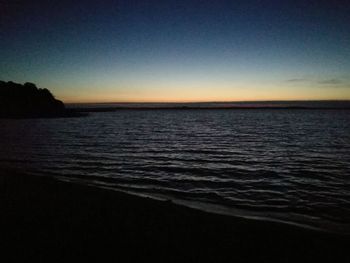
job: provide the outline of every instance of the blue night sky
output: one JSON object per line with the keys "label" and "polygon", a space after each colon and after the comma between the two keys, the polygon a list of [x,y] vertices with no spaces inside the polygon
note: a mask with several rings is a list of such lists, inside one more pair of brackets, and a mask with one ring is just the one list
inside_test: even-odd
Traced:
{"label": "blue night sky", "polygon": [[39,87],[50,89],[58,98],[67,102],[170,101],[210,101],[344,99],[350,99],[350,4],[345,1],[147,1],[56,1],[0,1],[0,80],[19,82],[33,82]]}

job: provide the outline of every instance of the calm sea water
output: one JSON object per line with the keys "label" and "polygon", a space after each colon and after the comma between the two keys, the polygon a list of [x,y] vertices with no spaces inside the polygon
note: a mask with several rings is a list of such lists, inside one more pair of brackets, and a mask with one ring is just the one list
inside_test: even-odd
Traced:
{"label": "calm sea water", "polygon": [[122,190],[144,195],[172,199],[184,204],[235,215],[281,221],[338,232],[350,232],[350,110],[268,110],[126,110],[102,113],[93,113],[83,118],[0,120],[0,167],[62,178],[69,180]]}

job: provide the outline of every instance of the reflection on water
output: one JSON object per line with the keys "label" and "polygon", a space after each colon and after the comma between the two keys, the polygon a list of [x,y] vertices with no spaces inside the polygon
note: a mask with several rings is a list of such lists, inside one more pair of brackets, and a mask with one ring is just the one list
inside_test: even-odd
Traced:
{"label": "reflection on water", "polygon": [[184,110],[180,111],[164,110],[154,110],[142,111],[124,110],[115,112],[95,113],[86,118],[19,120],[0,120],[0,166],[20,170],[48,175],[54,175],[138,193],[218,205],[235,212],[304,224],[335,231],[350,231],[350,110]]}

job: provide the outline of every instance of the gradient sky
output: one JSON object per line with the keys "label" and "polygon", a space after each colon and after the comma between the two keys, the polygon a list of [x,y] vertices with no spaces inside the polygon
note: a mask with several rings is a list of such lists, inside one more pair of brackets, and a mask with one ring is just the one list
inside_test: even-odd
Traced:
{"label": "gradient sky", "polygon": [[19,82],[33,82],[39,87],[50,89],[58,98],[68,102],[183,101],[214,101],[324,99],[350,99],[350,2],[344,1],[219,1],[158,1],[134,0],[108,1],[79,1],[51,0],[46,1],[0,0],[0,80]]}

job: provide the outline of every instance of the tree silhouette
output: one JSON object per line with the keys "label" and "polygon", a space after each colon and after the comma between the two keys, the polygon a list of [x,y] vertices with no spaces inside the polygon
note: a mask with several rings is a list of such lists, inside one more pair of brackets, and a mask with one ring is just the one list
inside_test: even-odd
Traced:
{"label": "tree silhouette", "polygon": [[0,81],[0,117],[12,118],[33,117],[50,117],[61,116],[65,114],[65,107],[62,101],[55,99],[51,92],[47,89],[41,89],[37,88],[35,84],[28,82],[22,85],[11,81],[8,82]]}

